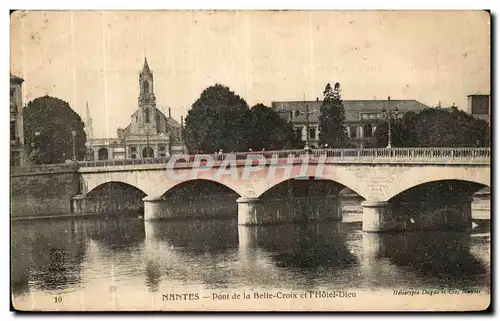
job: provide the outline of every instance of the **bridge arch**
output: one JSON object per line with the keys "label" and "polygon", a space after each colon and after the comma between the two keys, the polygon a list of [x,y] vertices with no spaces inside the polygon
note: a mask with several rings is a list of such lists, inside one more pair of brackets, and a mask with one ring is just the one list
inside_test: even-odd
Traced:
{"label": "bridge arch", "polygon": [[245,195],[245,185],[239,180],[224,179],[224,175],[222,178],[218,179],[207,175],[208,176],[195,177],[183,180],[176,181],[168,180],[166,185],[162,191],[157,192],[158,197],[162,196],[184,184],[187,184],[199,182],[211,182],[223,186],[229,190],[230,190],[236,194],[240,197]]}
{"label": "bridge arch", "polygon": [[483,168],[479,167],[466,168],[454,167],[446,167],[437,166],[433,167],[428,167],[424,169],[417,167],[408,168],[402,175],[398,175],[385,189],[385,195],[383,201],[387,201],[402,193],[415,187],[434,182],[445,181],[455,181],[470,182],[490,187],[490,178],[489,173],[486,173]]}
{"label": "bridge arch", "polygon": [[114,181],[110,181],[99,185],[89,191],[86,195],[86,212],[96,212],[94,213],[102,212],[106,213],[115,212],[139,212],[143,210],[143,199],[146,195],[146,193],[140,189],[132,185],[126,183]]}
{"label": "bridge arch", "polygon": [[192,178],[194,179],[190,179],[182,181],[177,182],[172,185],[168,186],[167,190],[160,196],[164,197],[171,193],[177,189],[181,188],[190,184],[196,184],[200,183],[206,185],[207,183],[211,185],[216,186],[222,187],[231,192],[235,194],[239,197],[241,197],[241,195],[239,191],[238,193],[238,188],[234,186],[229,186],[221,182],[220,180],[203,178]]}
{"label": "bridge arch", "polygon": [[422,230],[426,229],[449,230],[464,230],[470,228],[472,217],[471,204],[473,194],[486,186],[486,185],[468,180],[432,180],[412,187],[392,197],[389,201],[393,210],[397,215],[399,222],[399,228],[406,230]]}
{"label": "bridge arch", "polygon": [[195,178],[176,183],[168,188],[161,194],[157,194],[144,200],[145,206],[145,215],[146,219],[152,215],[156,218],[161,219],[177,218],[182,217],[183,219],[204,218],[232,218],[237,216],[237,200],[241,196],[235,190],[216,180],[208,179]]}
{"label": "bridge arch", "polygon": [[121,181],[112,180],[112,181],[103,182],[95,186],[86,193],[87,196],[91,195],[99,190],[104,188],[108,185],[123,185],[137,190],[146,195],[147,195],[143,190],[129,183]]}
{"label": "bridge arch", "polygon": [[[412,191],[423,190],[427,187],[428,188],[432,188],[437,198],[439,195],[440,189],[446,189],[450,191],[450,193],[455,193],[454,197],[455,196],[460,197],[472,197],[472,195],[488,185],[470,180],[445,179],[443,180],[430,180],[424,183],[419,184],[411,187],[393,196],[389,201],[391,201],[400,198],[406,194],[412,192]],[[455,194],[460,193],[460,195]]]}
{"label": "bridge arch", "polygon": [[307,180],[313,178],[322,181],[327,181],[332,183],[337,184],[343,188],[347,187],[365,199],[367,199],[367,196],[364,190],[359,187],[356,183],[356,180],[348,175],[344,176],[336,176],[325,174],[327,175],[310,175],[312,176],[304,175],[297,175],[291,178],[287,177],[281,177],[280,179],[270,182],[268,180],[268,184],[256,194],[256,197],[259,198],[274,188],[289,181],[298,181]]}

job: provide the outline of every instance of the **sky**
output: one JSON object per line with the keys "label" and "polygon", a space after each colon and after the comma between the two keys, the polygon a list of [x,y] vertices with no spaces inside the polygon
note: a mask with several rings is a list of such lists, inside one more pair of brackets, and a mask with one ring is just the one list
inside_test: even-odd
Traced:
{"label": "sky", "polygon": [[24,11],[11,15],[11,73],[24,78],[23,101],[27,103],[40,96],[49,95],[65,100],[85,119],[87,101],[92,118],[95,137],[116,137],[116,128],[128,126],[132,114],[138,107],[137,101],[139,90],[138,76],[146,56],[154,75],[154,88],[158,107],[167,114],[170,106],[174,118],[180,120],[205,88],[216,83],[224,84],[246,100],[250,106],[260,103],[270,106],[271,101],[314,99],[321,97],[326,83],[340,82],[343,99],[414,99],[433,107],[439,102],[444,106],[456,105],[466,109],[466,95],[476,93],[490,94],[490,16],[484,11],[201,11]]}

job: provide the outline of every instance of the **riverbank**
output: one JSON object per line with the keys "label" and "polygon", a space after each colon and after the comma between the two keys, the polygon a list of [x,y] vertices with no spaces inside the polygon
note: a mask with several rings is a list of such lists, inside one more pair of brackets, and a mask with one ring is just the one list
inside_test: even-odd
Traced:
{"label": "riverbank", "polygon": [[44,220],[64,218],[72,219],[94,217],[110,217],[123,216],[143,218],[143,212],[96,212],[94,213],[61,213],[49,215],[39,215],[11,216],[11,221],[25,221],[40,220]]}

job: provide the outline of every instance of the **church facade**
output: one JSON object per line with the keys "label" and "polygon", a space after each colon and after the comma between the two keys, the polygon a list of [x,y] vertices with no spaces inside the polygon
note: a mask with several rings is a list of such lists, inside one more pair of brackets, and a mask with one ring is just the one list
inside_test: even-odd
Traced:
{"label": "church facade", "polygon": [[183,153],[185,149],[182,140],[182,125],[171,117],[171,112],[169,107],[168,117],[157,108],[154,92],[154,79],[153,74],[148,65],[147,59],[145,59],[143,68],[139,75],[139,85],[140,91],[138,99],[138,108],[131,116],[130,124],[124,128],[117,128],[117,138],[94,138],[89,135],[92,131],[91,125],[92,121],[89,115],[87,115],[86,126],[87,124],[87,160],[126,159],[164,157],[173,154]]}

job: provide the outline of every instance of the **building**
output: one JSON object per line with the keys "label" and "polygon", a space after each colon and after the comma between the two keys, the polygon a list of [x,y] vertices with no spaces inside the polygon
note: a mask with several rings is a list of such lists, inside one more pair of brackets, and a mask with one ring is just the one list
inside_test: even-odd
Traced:
{"label": "building", "polygon": [[[139,87],[138,108],[131,116],[131,121],[129,125],[124,128],[117,128],[117,138],[93,138],[87,139],[87,159],[94,160],[160,157],[164,157],[172,154],[185,152],[182,142],[182,137],[181,124],[171,117],[171,111],[169,107],[168,112],[168,117],[161,111],[157,107],[154,92],[154,78],[146,58],[143,67],[139,75]],[[86,122],[86,127],[91,127],[92,120],[88,114]],[[92,128],[86,128],[87,135],[92,132]]]}
{"label": "building", "polygon": [[472,94],[467,96],[467,112],[476,118],[484,120],[490,123],[490,96],[487,94]]}
{"label": "building", "polygon": [[[350,141],[351,147],[365,147],[372,138],[378,124],[388,121],[383,117],[382,110],[393,110],[397,107],[399,111],[399,118],[405,113],[411,111],[417,112],[429,107],[415,100],[393,100],[389,98],[386,100],[344,100],[343,104],[345,112],[345,124]],[[306,132],[307,124],[306,114],[309,110],[309,136],[311,147],[318,147],[319,137],[319,124],[320,108],[323,102],[318,99],[315,101],[275,101],[271,103],[272,108],[281,114],[285,118],[291,121],[294,126],[301,136],[303,141],[307,140]],[[296,116],[297,110],[304,112]]]}
{"label": "building", "polygon": [[11,166],[21,166],[25,164],[24,136],[23,123],[22,89],[22,83],[25,81],[21,78],[11,74],[10,77],[10,162]]}

